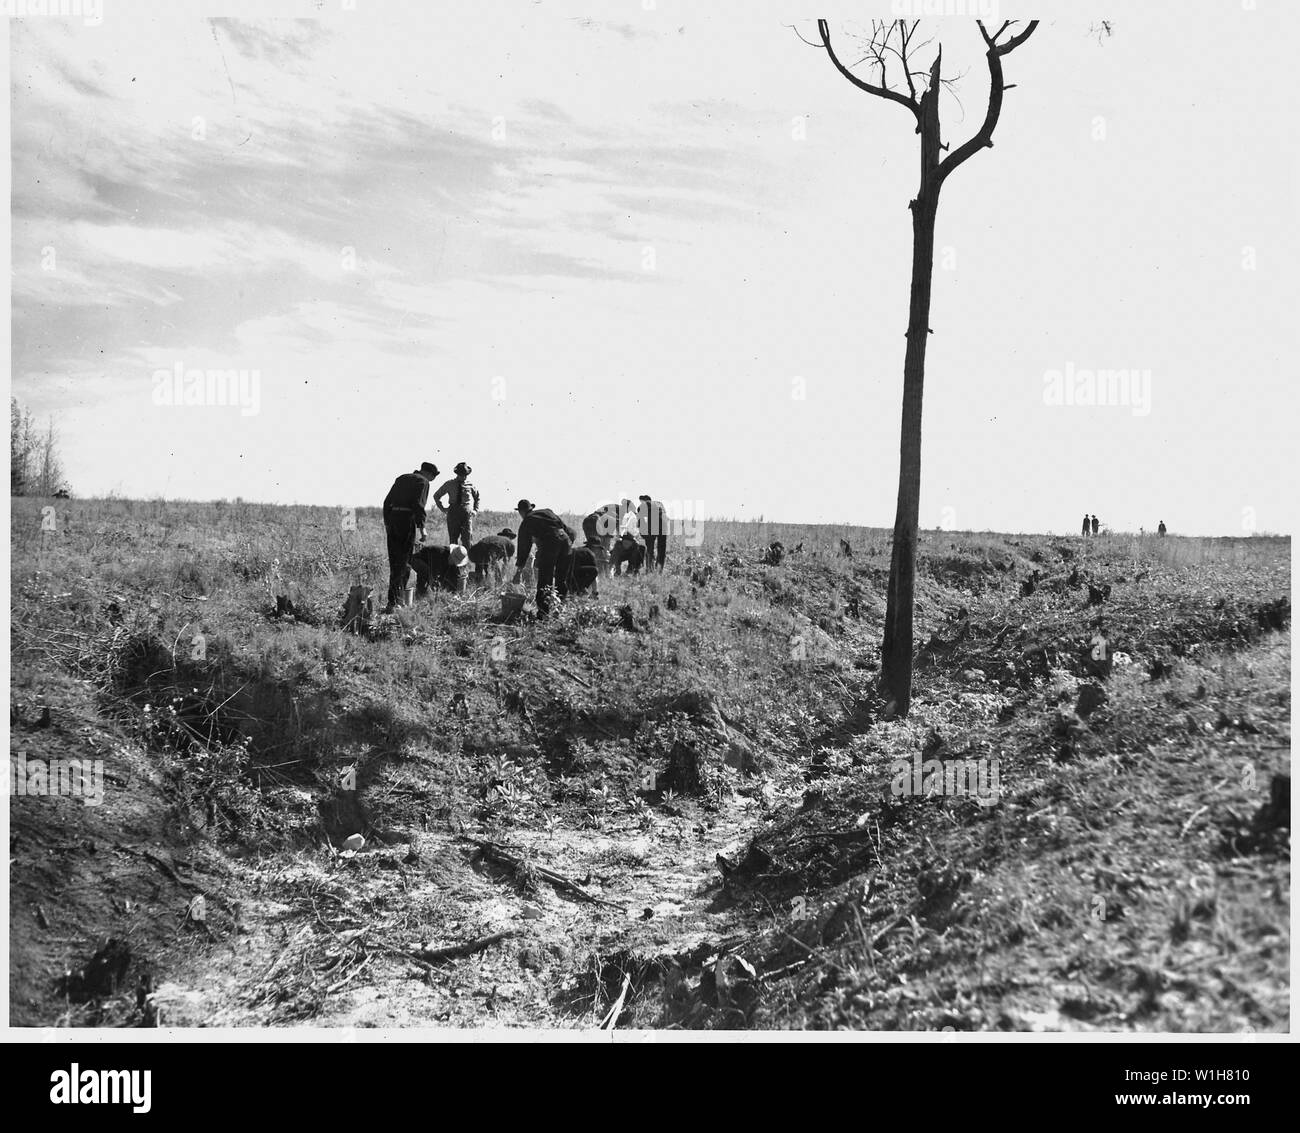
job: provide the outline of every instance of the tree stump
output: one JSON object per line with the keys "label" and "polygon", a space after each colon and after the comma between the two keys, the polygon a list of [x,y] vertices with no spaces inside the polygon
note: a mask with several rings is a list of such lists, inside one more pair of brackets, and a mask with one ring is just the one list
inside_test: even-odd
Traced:
{"label": "tree stump", "polygon": [[695,745],[678,741],[671,750],[667,768],[657,776],[657,787],[662,790],[672,790],[676,793],[690,795],[699,794],[702,788],[700,769],[701,754]]}
{"label": "tree stump", "polygon": [[363,585],[353,585],[350,590],[344,610],[342,624],[343,628],[355,634],[363,634],[369,631],[374,611],[373,590]]}

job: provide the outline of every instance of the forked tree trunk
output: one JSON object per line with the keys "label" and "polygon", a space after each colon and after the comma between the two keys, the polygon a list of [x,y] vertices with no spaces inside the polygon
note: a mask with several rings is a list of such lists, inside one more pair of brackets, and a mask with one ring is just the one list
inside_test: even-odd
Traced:
{"label": "forked tree trunk", "polygon": [[919,131],[921,135],[921,188],[911,207],[913,222],[913,256],[903,391],[900,450],[900,474],[882,650],[882,690],[894,714],[905,715],[909,712],[912,677],[914,584],[919,522],[922,421],[925,356],[929,331],[935,229],[940,183],[938,171],[940,148],[936,60],[935,79],[921,101]]}
{"label": "forked tree trunk", "polygon": [[[883,639],[880,689],[892,714],[906,715],[910,709],[912,674],[914,588],[919,519],[922,419],[925,358],[929,325],[936,216],[940,191],[946,176],[975,153],[992,145],[1006,86],[1001,60],[1033,34],[1039,21],[1031,21],[1017,32],[1009,19],[991,34],[983,21],[975,21],[985,42],[990,84],[985,118],[978,132],[940,161],[941,141],[938,101],[941,85],[941,47],[929,70],[928,83],[918,99],[911,56],[919,21],[874,22],[867,56],[879,69],[879,84],[863,79],[843,64],[833,49],[827,20],[817,21],[821,42],[836,69],[855,86],[874,96],[904,105],[913,114],[921,140],[920,189],[910,206],[913,216],[913,255],[902,408],[899,485]],[[907,92],[889,87],[886,74],[890,56],[901,64]]]}

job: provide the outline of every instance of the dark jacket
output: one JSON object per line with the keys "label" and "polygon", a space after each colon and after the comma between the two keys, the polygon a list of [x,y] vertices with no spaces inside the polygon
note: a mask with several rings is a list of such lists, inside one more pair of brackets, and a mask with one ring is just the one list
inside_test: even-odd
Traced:
{"label": "dark jacket", "polygon": [[514,540],[500,535],[491,535],[478,540],[469,550],[470,562],[477,567],[487,566],[495,561],[507,564],[514,552]]}
{"label": "dark jacket", "polygon": [[641,501],[638,508],[638,527],[642,538],[648,540],[662,536],[666,539],[669,528],[669,520],[663,504],[658,501]]}
{"label": "dark jacket", "polygon": [[417,593],[423,594],[430,586],[436,586],[447,590],[456,591],[468,573],[468,563],[460,568],[450,565],[450,547],[439,545],[427,545],[411,555],[409,561],[417,576]]}
{"label": "dark jacket", "polygon": [[635,541],[633,536],[629,535],[615,541],[610,556],[610,564],[616,573],[620,572],[622,565],[626,563],[630,572],[637,573],[641,570],[645,563],[646,553],[645,547]]}
{"label": "dark jacket", "polygon": [[398,476],[383,503],[383,520],[387,524],[394,511],[411,511],[417,527],[425,527],[429,481],[416,471]]}
{"label": "dark jacket", "polygon": [[590,588],[593,595],[598,596],[598,580],[601,568],[600,560],[603,556],[603,549],[598,543],[596,548],[585,547],[575,548],[570,561],[569,588],[571,592],[582,593]]}
{"label": "dark jacket", "polygon": [[583,523],[584,532],[599,538],[616,538],[620,535],[624,512],[621,505],[617,502],[604,505],[584,518]]}
{"label": "dark jacket", "polygon": [[535,541],[539,550],[561,551],[571,546],[578,536],[552,510],[545,508],[534,508],[522,521],[519,529],[516,565],[520,570],[527,561]]}

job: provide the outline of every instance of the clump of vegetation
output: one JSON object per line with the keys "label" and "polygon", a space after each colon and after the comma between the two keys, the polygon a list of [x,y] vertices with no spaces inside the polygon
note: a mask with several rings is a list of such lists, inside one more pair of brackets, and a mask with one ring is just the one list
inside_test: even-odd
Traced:
{"label": "clump of vegetation", "polygon": [[[18,499],[12,512],[15,748],[92,734],[134,785],[130,806],[157,819],[137,892],[159,905],[156,945],[173,979],[221,960],[236,909],[291,908],[290,945],[267,951],[265,970],[284,952],[293,987],[261,978],[239,1008],[258,1021],[346,1020],[351,990],[409,976],[411,945],[488,942],[470,969],[425,968],[433,1022],[481,1023],[484,1009],[530,1025],[570,1025],[622,1003],[622,1025],[1184,1029],[1283,1028],[1288,837],[1275,796],[1288,781],[1289,547],[1285,540],[1135,540],[922,533],[917,581],[917,671],[911,715],[890,719],[877,689],[890,541],[882,530],[733,523],[705,525],[702,545],[672,550],[664,574],[601,581],[600,599],[570,599],[554,620],[501,623],[495,588],[463,596],[438,593],[354,636],[332,617],[353,585],[382,587],[387,571],[377,513],[360,510],[354,532],[330,509],[71,500],[53,538],[41,539],[39,503]],[[80,921],[111,936],[110,914],[36,873],[23,848],[65,810],[19,809],[15,906],[66,900]],[[898,763],[998,761],[997,804],[940,793],[895,794]],[[465,850],[487,838],[523,865],[511,887],[476,871]],[[597,987],[580,970],[584,953],[628,957]],[[110,796],[99,820],[117,845],[131,840]],[[255,948],[283,938],[265,918],[239,930]],[[483,979],[482,995],[447,998],[447,980]],[[175,921],[202,887],[210,919]],[[178,864],[193,856],[222,881],[210,884]],[[19,965],[44,954],[36,940],[17,943]],[[160,878],[179,887],[167,906],[152,897]],[[33,998],[32,1020],[68,1010]],[[134,1000],[108,1009],[103,1018],[132,1018]],[[88,850],[68,876],[97,868]]]}

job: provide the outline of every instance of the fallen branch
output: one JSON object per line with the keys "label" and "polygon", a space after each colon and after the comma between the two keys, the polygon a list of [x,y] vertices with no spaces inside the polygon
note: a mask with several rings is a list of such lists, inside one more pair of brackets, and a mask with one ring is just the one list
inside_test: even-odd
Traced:
{"label": "fallen branch", "polygon": [[391,946],[381,944],[374,946],[381,952],[404,959],[419,966],[424,972],[426,980],[435,969],[435,965],[421,959],[417,953],[407,950],[395,948]]}
{"label": "fallen branch", "polygon": [[620,994],[610,1010],[600,1024],[599,1029],[612,1031],[615,1027],[623,1008],[627,993],[629,989],[631,977],[630,973],[626,973]]}
{"label": "fallen branch", "polygon": [[802,967],[807,964],[812,957],[801,958],[791,963],[770,972],[766,972],[759,977],[759,982],[763,982],[778,979],[785,975]]}
{"label": "fallen branch", "polygon": [[888,935],[897,928],[901,927],[909,923],[909,919],[907,915],[900,915],[871,939],[871,945],[873,952],[884,939]]}
{"label": "fallen branch", "polygon": [[425,948],[401,953],[426,964],[434,964],[464,957],[486,949],[518,934],[515,930],[507,930],[464,943],[435,949]]}
{"label": "fallen branch", "polygon": [[588,689],[592,687],[589,681],[561,665],[555,668],[547,668],[547,672],[553,676],[557,676],[557,670]]}
{"label": "fallen branch", "polygon": [[1186,837],[1192,825],[1203,813],[1209,809],[1208,804],[1202,806],[1192,814],[1182,828],[1179,836],[1180,840]]}
{"label": "fallen branch", "polygon": [[324,994],[328,996],[338,991],[348,983],[369,963],[371,956],[367,954],[359,964],[353,966],[349,974],[342,979],[326,989]]}
{"label": "fallen branch", "polygon": [[[543,866],[531,866],[537,875],[562,893],[566,893],[584,901],[612,908],[623,909],[621,905],[601,899],[587,892],[577,883]],[[517,872],[524,864],[523,859],[495,843],[472,839],[465,839],[475,843],[484,858],[513,872]]]}

